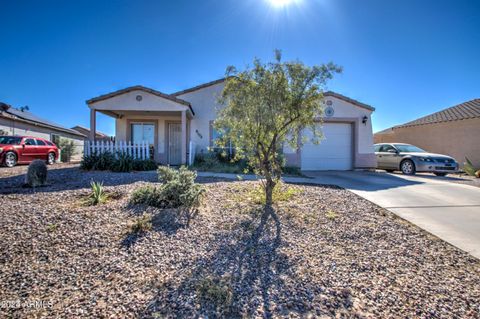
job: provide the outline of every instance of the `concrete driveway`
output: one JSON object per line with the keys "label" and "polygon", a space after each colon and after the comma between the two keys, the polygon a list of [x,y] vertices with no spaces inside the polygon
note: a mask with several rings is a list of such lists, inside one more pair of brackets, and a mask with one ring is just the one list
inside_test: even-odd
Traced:
{"label": "concrete driveway", "polygon": [[480,259],[480,188],[473,186],[456,183],[454,177],[437,177],[433,175],[426,174],[411,176],[381,172],[356,172],[325,171],[321,172],[305,172],[308,176],[313,177],[314,183],[329,184],[341,186],[394,213]]}

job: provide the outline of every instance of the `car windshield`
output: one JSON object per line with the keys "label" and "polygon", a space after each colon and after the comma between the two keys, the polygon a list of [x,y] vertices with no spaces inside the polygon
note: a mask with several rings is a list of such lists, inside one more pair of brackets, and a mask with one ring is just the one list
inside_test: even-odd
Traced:
{"label": "car windshield", "polygon": [[21,141],[22,138],[21,137],[7,136],[0,136],[0,144],[17,145],[19,145]]}
{"label": "car windshield", "polygon": [[425,153],[426,151],[415,146],[406,144],[394,144],[395,148],[400,152],[413,153]]}

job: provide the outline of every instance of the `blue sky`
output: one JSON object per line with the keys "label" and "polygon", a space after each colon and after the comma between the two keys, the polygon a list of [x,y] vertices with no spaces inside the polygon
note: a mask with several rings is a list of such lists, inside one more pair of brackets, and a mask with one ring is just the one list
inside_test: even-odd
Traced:
{"label": "blue sky", "polygon": [[[89,113],[84,100],[128,86],[139,84],[169,93],[222,77],[228,64],[242,68],[256,57],[266,60],[272,59],[274,48],[282,49],[285,60],[298,59],[310,65],[332,61],[344,67],[344,72],[329,84],[330,89],[376,107],[373,119],[374,132],[474,98],[480,98],[480,1],[443,0],[295,0],[288,6],[274,8],[268,0],[84,1],[0,1],[0,100],[17,107],[27,105],[36,114],[69,127],[78,124],[89,126]],[[113,120],[103,116],[98,119],[98,129],[113,134],[114,130]]]}

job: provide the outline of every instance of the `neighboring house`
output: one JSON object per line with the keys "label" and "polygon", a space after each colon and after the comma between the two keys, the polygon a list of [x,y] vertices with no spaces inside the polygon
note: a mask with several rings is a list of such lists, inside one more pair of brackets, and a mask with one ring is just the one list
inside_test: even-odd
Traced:
{"label": "neighboring house", "polygon": [[[104,141],[113,141],[114,139],[113,137],[106,134],[102,132],[98,131],[96,131],[95,140]],[[90,129],[87,128],[79,125],[72,127],[71,129],[76,131],[88,137],[89,135],[90,137]]]}
{"label": "neighboring house", "polygon": [[[154,159],[163,164],[178,165],[186,163],[190,152],[206,152],[214,143],[217,133],[212,124],[216,117],[216,110],[222,106],[216,102],[224,87],[224,78],[171,94],[167,94],[141,86],[133,86],[88,100],[87,104],[91,111],[90,139],[94,140],[96,123],[96,111],[115,118],[116,125],[115,141],[119,142],[124,141],[136,143],[146,141],[154,148]],[[371,168],[376,166],[373,145],[373,136],[370,116],[374,109],[370,106],[333,92],[325,92],[326,115],[324,119],[323,130],[325,138],[319,146],[308,142],[298,152],[285,147],[284,151],[288,166],[296,166],[306,170],[346,170],[358,168]]]}
{"label": "neighboring house", "polygon": [[0,134],[3,135],[29,136],[38,137],[51,141],[58,145],[61,138],[69,139],[74,141],[75,150],[71,160],[80,160],[82,156],[84,143],[86,136],[76,131],[44,119],[40,118],[29,111],[16,109],[4,103],[0,103]]}
{"label": "neighboring house", "polygon": [[400,125],[375,133],[374,137],[375,143],[392,142],[407,143],[412,144],[431,152],[449,155],[455,158],[462,166],[467,156],[477,167],[480,166],[480,99],[475,99],[420,118],[410,122]]}

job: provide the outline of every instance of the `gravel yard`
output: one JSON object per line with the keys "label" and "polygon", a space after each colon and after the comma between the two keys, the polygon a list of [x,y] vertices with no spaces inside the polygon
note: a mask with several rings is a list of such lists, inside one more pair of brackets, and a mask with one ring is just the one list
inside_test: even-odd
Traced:
{"label": "gravel yard", "polygon": [[[275,205],[277,219],[260,220],[261,206],[255,203],[252,192],[259,182],[199,178],[207,190],[203,206],[188,228],[176,216],[174,210],[160,210],[147,207],[129,205],[129,194],[139,185],[156,182],[155,172],[130,173],[82,172],[74,165],[55,165],[49,169],[50,186],[40,188],[35,191],[21,187],[26,166],[0,170],[0,317],[22,318],[27,317],[140,317],[151,318],[174,317],[324,317],[390,318],[395,317],[446,318],[480,318],[480,261],[346,190],[330,186],[291,185],[292,197]],[[112,198],[104,205],[87,207],[82,204],[92,179],[104,182]],[[145,212],[153,216],[152,229],[142,235],[133,235],[130,230],[133,222]]]}

